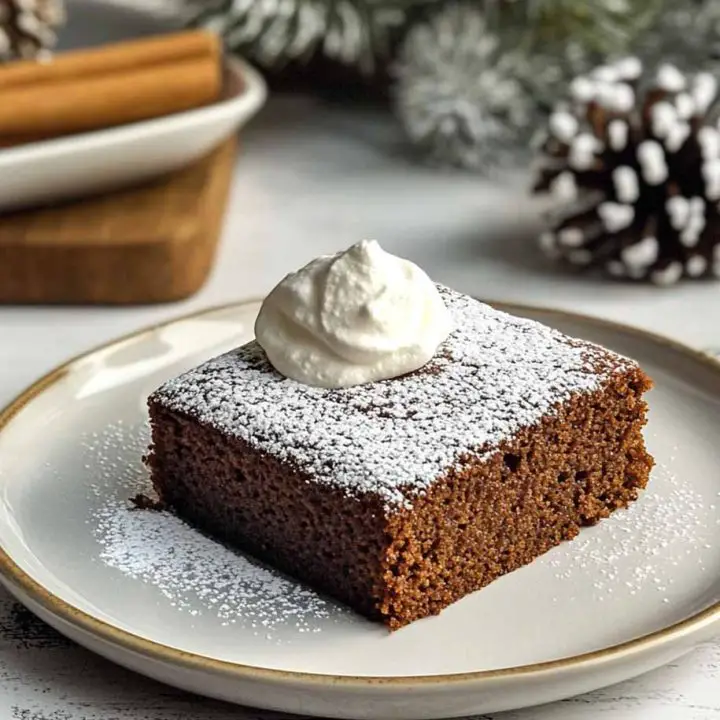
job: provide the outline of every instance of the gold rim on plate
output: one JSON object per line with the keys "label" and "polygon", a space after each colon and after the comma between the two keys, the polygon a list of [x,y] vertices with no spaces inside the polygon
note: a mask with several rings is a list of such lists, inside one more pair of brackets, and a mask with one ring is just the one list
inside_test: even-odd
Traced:
{"label": "gold rim on plate", "polygon": [[[170,647],[128,632],[96,618],[66,602],[46,589],[20,568],[0,546],[0,575],[10,589],[25,595],[54,617],[115,646],[153,660],[193,670],[206,671],[242,679],[350,686],[411,686],[434,684],[463,684],[495,679],[537,676],[551,672],[592,667],[632,656],[671,640],[681,640],[720,622],[720,601],[678,623],[629,641],[595,651],[556,660],[508,668],[445,675],[381,677],[363,676],[339,676],[263,668],[219,660]],[[173,324],[261,302],[255,299],[242,302],[224,304],[174,318],[131,333],[76,356],[35,382],[0,412],[0,433],[22,409],[43,392],[60,381],[73,370],[74,366],[96,353],[148,335]],[[709,355],[657,334],[615,322],[565,311],[520,304],[486,301],[498,309],[515,314],[541,313],[589,324],[636,337],[675,352],[716,373],[720,388],[720,362]]]}

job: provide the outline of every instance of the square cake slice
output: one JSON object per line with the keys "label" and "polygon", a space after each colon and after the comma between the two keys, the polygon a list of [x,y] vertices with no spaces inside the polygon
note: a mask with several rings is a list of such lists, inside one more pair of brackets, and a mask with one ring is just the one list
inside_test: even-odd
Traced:
{"label": "square cake slice", "polygon": [[428,366],[402,377],[341,389],[319,389],[284,378],[274,370],[256,341],[240,347],[164,384],[149,400],[153,444],[148,459],[155,487],[163,502],[196,526],[235,545],[393,629],[444,610],[450,604],[522,566],[637,498],[647,483],[653,463],[642,439],[647,410],[643,395],[652,383],[636,363],[588,342],[573,339],[540,324],[499,312],[465,295],[440,288],[456,328]]}

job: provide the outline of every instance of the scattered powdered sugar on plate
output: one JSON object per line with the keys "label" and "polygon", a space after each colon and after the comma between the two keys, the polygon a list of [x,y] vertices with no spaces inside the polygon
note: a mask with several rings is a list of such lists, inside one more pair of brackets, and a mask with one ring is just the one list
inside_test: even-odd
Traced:
{"label": "scattered powdered sugar on plate", "polygon": [[320,632],[325,624],[336,621],[350,612],[306,587],[202,534],[171,513],[133,509],[128,499],[140,493],[151,494],[151,486],[141,458],[147,447],[149,432],[146,425],[127,426],[122,423],[116,423],[86,439],[83,444],[86,455],[85,467],[95,469],[99,473],[90,493],[96,500],[88,522],[100,548],[98,557],[101,562],[131,578],[153,586],[175,608],[192,616],[213,615],[224,625],[239,624],[273,640],[275,630],[294,625],[299,633]]}
{"label": "scattered powdered sugar on plate", "polygon": [[[120,421],[85,439],[85,468],[97,474],[91,487],[92,513],[87,521],[99,546],[99,561],[133,579],[156,588],[170,606],[193,617],[199,615],[215,617],[221,625],[240,625],[258,635],[280,643],[280,631],[294,626],[299,633],[318,633],[327,625],[358,619],[352,612],[291,579],[200,533],[171,513],[132,509],[129,499],[139,493],[152,494],[148,474],[140,460],[148,445],[149,429],[146,424],[125,425]],[[656,466],[649,485],[636,502],[593,527],[584,529],[576,540],[563,544],[535,562],[549,568],[558,582],[578,587],[591,586],[598,601],[627,598],[656,590],[667,603],[677,581],[676,567],[695,562],[703,573],[706,561],[712,566],[708,512],[716,508],[687,481],[675,475],[666,464]],[[714,514],[720,524],[720,510]],[[564,602],[575,600],[564,595]]]}
{"label": "scattered powdered sugar on plate", "polygon": [[712,548],[709,539],[712,534],[703,510],[715,510],[714,505],[707,506],[706,499],[687,482],[675,475],[666,465],[658,464],[654,470],[648,487],[628,509],[618,511],[595,527],[583,530],[578,538],[555,549],[539,562],[546,563],[554,569],[559,580],[586,580],[592,582],[600,601],[613,594],[634,596],[650,587],[664,594],[676,583],[673,568],[689,562],[698,563],[701,572],[705,570],[705,560]]}

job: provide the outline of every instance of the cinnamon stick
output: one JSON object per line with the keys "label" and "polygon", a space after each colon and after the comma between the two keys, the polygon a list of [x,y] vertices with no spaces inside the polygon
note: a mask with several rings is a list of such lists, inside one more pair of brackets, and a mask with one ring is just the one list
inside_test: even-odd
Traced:
{"label": "cinnamon stick", "polygon": [[205,105],[218,99],[222,84],[220,43],[215,35],[202,31],[190,31],[144,40],[136,40],[98,48],[67,53],[48,63],[21,61],[0,66],[0,147],[115,126],[163,116]]}
{"label": "cinnamon stick", "polygon": [[219,57],[220,47],[217,36],[207,31],[186,31],[126,41],[103,46],[67,52],[47,62],[28,60],[17,61],[0,66],[0,91],[12,86],[54,82],[134,69],[168,63],[193,57]]}

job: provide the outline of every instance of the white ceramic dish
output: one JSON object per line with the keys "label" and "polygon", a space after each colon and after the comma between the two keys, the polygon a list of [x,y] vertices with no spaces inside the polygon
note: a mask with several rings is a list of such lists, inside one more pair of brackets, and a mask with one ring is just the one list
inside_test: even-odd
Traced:
{"label": "white ceramic dish", "polygon": [[240,59],[228,58],[225,68],[225,86],[223,99],[211,105],[157,119],[0,150],[0,212],[112,190],[138,183],[176,170],[203,156],[249,121],[263,105],[267,93],[265,81],[257,71]]}
{"label": "white ceramic dish", "polygon": [[18,599],[61,632],[109,659],[172,685],[237,703],[318,716],[395,719],[455,717],[544,703],[620,681],[672,661],[720,630],[720,363],[642,332],[569,314],[518,307],[508,308],[637,358],[655,379],[647,441],[658,462],[650,487],[634,507],[581,534],[579,538],[458,603],[438,617],[418,622],[392,635],[180,524],[170,515],[128,510],[126,499],[148,483],[140,459],[146,443],[145,398],[163,379],[250,338],[258,304],[249,303],[209,311],[138,333],[69,363],[36,384],[0,415],[0,578]]}

